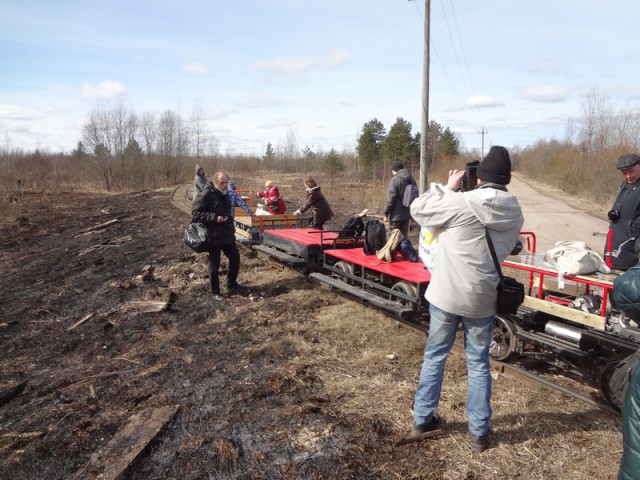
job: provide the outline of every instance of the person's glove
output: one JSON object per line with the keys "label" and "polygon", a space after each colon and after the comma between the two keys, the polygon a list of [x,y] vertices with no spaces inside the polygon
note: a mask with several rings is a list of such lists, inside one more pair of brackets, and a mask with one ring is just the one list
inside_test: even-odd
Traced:
{"label": "person's glove", "polygon": [[293,211],[294,216],[295,214],[296,216],[301,214],[300,210],[299,209],[294,212]]}

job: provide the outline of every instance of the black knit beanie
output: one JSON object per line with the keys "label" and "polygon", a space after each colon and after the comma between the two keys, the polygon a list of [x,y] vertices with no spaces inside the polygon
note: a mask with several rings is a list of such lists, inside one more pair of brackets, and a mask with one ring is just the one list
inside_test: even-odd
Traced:
{"label": "black knit beanie", "polygon": [[400,161],[395,161],[392,165],[391,167],[393,171],[397,172],[403,169],[404,167],[403,163]]}
{"label": "black knit beanie", "polygon": [[511,161],[507,149],[501,146],[492,146],[487,154],[477,168],[477,177],[487,182],[503,185],[506,185],[510,183],[511,175]]}

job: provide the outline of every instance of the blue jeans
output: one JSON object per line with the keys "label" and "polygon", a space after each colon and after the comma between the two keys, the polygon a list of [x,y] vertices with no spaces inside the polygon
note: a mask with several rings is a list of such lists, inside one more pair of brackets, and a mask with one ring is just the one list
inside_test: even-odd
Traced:
{"label": "blue jeans", "polygon": [[492,412],[490,404],[491,390],[491,382],[489,352],[494,316],[483,318],[470,318],[448,313],[430,304],[430,329],[414,404],[414,424],[420,425],[430,422],[433,414],[438,406],[446,360],[455,340],[458,324],[462,322],[464,333],[464,344],[468,376],[467,411],[469,433],[475,436],[485,436],[489,429],[489,422]]}

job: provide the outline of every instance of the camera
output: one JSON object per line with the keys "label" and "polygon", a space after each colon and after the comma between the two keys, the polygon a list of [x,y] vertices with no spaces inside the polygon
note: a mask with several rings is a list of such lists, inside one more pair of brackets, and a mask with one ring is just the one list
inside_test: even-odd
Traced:
{"label": "camera", "polygon": [[619,210],[610,210],[607,214],[608,218],[610,221],[615,223],[616,222],[620,219],[621,214]]}
{"label": "camera", "polygon": [[480,162],[479,160],[474,160],[466,164],[465,170],[460,189],[463,192],[472,190],[476,188],[477,184],[477,168]]}

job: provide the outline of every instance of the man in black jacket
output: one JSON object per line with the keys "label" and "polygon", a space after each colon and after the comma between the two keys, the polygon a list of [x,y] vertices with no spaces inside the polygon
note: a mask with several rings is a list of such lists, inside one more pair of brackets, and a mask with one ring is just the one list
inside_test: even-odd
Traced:
{"label": "man in black jacket", "polygon": [[605,248],[605,255],[611,251],[621,250],[617,256],[609,258],[610,267],[620,270],[626,270],[638,262],[638,258],[633,254],[634,242],[629,240],[640,236],[640,156],[636,154],[627,154],[620,157],[616,163],[616,167],[621,173],[625,180],[620,187],[612,209],[608,212],[611,234],[612,234],[610,248]]}
{"label": "man in black jacket", "polygon": [[201,223],[207,226],[209,236],[212,240],[212,246],[208,253],[208,270],[211,289],[215,300],[220,301],[224,299],[221,294],[218,275],[220,266],[221,252],[224,252],[228,259],[229,263],[227,278],[227,291],[231,294],[245,290],[237,282],[240,263],[240,256],[235,239],[235,228],[233,224],[233,219],[229,215],[231,203],[228,193],[228,187],[229,177],[223,172],[217,172],[213,178],[213,184],[209,183],[195,198],[192,207],[192,223]]}

